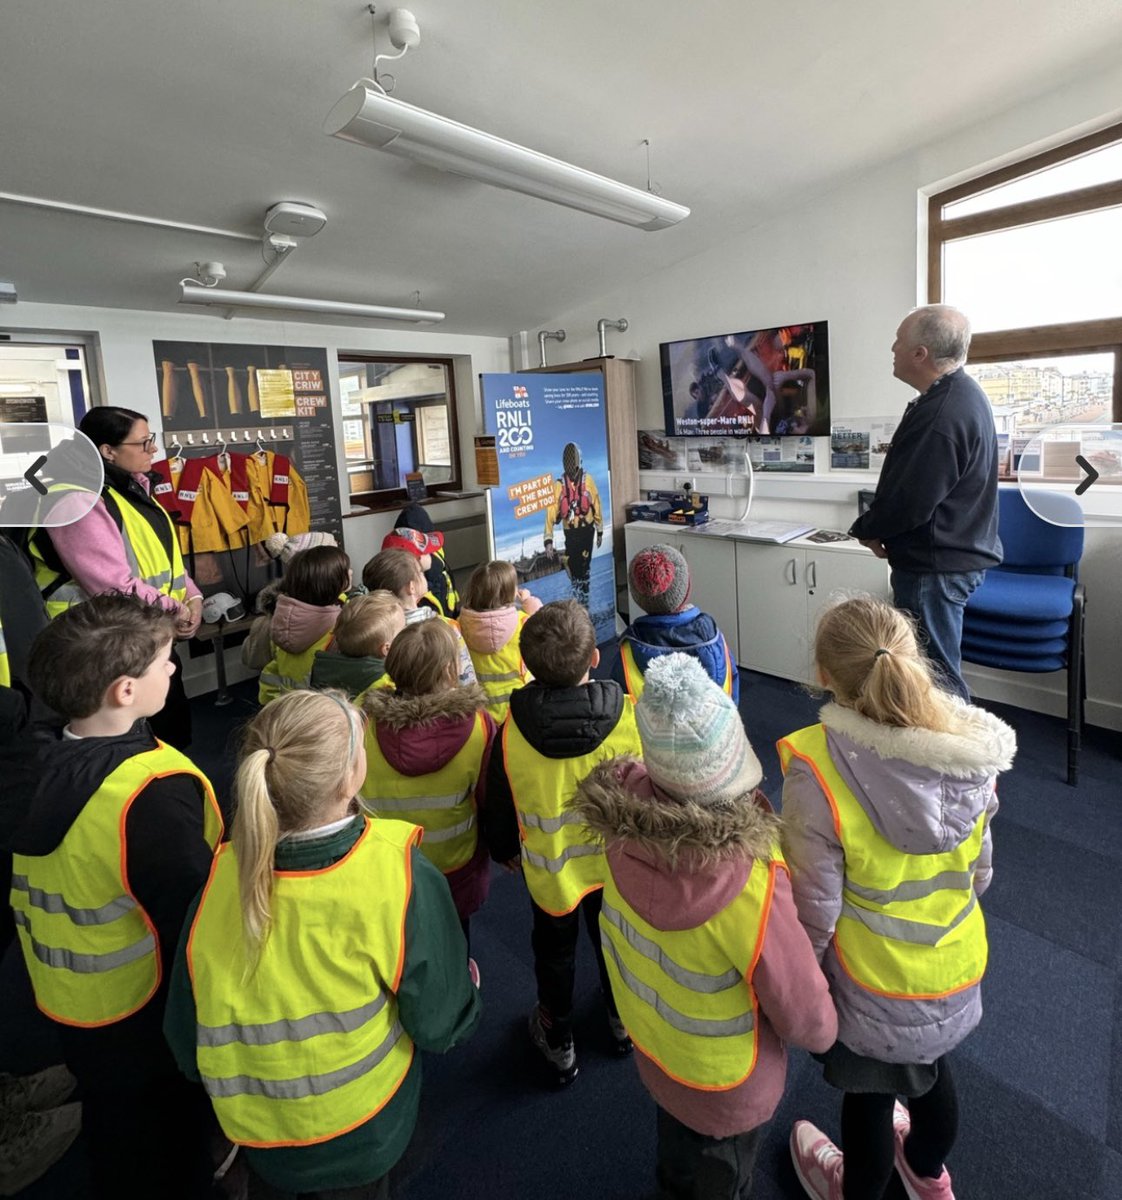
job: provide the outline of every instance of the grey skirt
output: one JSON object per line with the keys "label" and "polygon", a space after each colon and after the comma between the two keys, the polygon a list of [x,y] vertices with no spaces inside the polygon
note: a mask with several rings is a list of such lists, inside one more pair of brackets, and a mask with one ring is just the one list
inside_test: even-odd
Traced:
{"label": "grey skirt", "polygon": [[837,1040],[827,1053],[812,1056],[823,1065],[825,1082],[845,1092],[901,1095],[911,1098],[924,1096],[938,1080],[939,1064],[904,1064],[884,1062],[857,1054]]}

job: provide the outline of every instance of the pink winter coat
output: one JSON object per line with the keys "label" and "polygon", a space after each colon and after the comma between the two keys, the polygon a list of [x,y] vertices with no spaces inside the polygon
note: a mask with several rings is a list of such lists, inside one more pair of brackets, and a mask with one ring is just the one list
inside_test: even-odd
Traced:
{"label": "pink winter coat", "polygon": [[[604,839],[608,866],[623,898],[649,924],[666,932],[699,928],[725,908],[742,891],[756,856],[771,856],[778,839],[778,822],[760,793],[744,796],[735,811],[679,802],[659,790],[641,763],[623,757],[597,767],[582,784],[572,805],[592,831]],[[725,1091],[701,1091],[674,1080],[642,1052],[635,1055],[641,1079],[659,1106],[697,1133],[723,1138],[750,1130],[770,1120],[786,1088],[786,1041],[815,1052],[825,1052],[836,1039],[837,1023],[827,984],[796,913],[786,872],[779,870],[752,984],[758,1000],[757,1063],[745,1082]]]}

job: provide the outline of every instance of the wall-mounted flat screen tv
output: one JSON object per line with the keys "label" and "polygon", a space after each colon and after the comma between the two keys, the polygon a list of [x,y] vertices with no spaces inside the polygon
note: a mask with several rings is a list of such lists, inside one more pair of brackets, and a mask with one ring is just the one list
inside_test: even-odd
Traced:
{"label": "wall-mounted flat screen tv", "polygon": [[660,347],[662,382],[667,436],[828,436],[830,432],[828,339],[827,322],[822,321],[663,343]]}

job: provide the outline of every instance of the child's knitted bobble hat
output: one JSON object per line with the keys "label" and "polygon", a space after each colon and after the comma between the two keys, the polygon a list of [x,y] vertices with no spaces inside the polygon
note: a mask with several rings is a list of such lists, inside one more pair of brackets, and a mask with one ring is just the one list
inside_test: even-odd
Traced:
{"label": "child's knitted bobble hat", "polygon": [[668,544],[655,544],[637,553],[631,561],[628,571],[629,588],[633,600],[649,614],[675,614],[687,604],[690,589],[690,576],[688,564],[680,552]]}
{"label": "child's knitted bobble hat", "polygon": [[644,676],[644,688],[635,708],[645,767],[654,783],[673,798],[706,806],[730,806],[755,789],[762,777],[762,768],[748,740],[737,707],[694,658],[678,652],[657,657],[648,666]]}

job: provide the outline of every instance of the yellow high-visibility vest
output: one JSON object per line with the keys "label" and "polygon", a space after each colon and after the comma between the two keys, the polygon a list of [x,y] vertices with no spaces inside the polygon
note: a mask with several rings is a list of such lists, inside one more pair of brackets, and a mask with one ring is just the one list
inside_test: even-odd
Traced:
{"label": "yellow high-visibility vest", "polygon": [[520,827],[522,866],[528,890],[538,907],[555,916],[572,912],[584,896],[603,885],[606,868],[602,846],[593,840],[579,815],[566,808],[580,784],[597,765],[621,754],[641,757],[642,751],[631,699],[624,696],[622,712],[614,729],[593,751],[578,757],[558,759],[542,756],[526,739],[511,716],[503,725],[502,746],[504,765]]}
{"label": "yellow high-visibility vest", "polygon": [[511,694],[527,682],[528,674],[520,652],[520,632],[528,617],[526,613],[519,613],[516,631],[506,645],[492,653],[480,652],[468,647],[478,682],[487,696],[487,710],[500,727],[503,723],[509,710]]}
{"label": "yellow high-visibility vest", "polygon": [[[636,702],[642,694],[645,685],[644,674],[635,657],[630,640],[624,639],[619,646],[623,670],[625,691]],[[727,642],[723,642],[725,671],[721,686],[723,691],[731,697],[732,693],[733,670],[731,657]]]}
{"label": "yellow high-visibility vest", "polygon": [[465,865],[474,855],[478,842],[477,818],[474,794],[487,744],[486,721],[481,713],[476,715],[472,731],[462,748],[439,770],[416,776],[401,775],[386,759],[379,746],[374,722],[366,730],[367,775],[360,792],[361,805],[368,813],[379,818],[410,822],[425,829],[420,851],[445,874]]}
{"label": "yellow high-visibility vest", "polygon": [[[107,483],[101,493],[107,510],[120,530],[130,575],[182,604],[187,600],[187,577],[177,534],[169,515],[157,505],[160,518],[168,523],[170,555],[146,517],[137,509],[126,495]],[[35,579],[43,595],[48,614],[52,619],[66,609],[89,598],[87,594],[64,570],[58,570],[48,564],[38,544],[38,538],[49,535],[37,528],[29,539],[29,549],[35,564]],[[81,490],[68,485],[54,485],[52,490]]]}
{"label": "yellow high-visibility vest", "polygon": [[273,657],[263,670],[259,682],[259,704],[264,705],[285,692],[309,687],[316,652],[327,649],[333,642],[335,632],[329,631],[304,651],[297,653],[288,651],[272,642]]}
{"label": "yellow high-visibility vest", "polygon": [[[126,824],[131,803],[155,779],[184,773],[198,780],[203,789],[204,835],[212,850],[218,845],[224,824],[210,782],[181,752],[160,742],[156,748],[132,756],[112,771],[88,800],[56,849],[44,856],[14,855],[11,900],[23,952],[39,1008],[56,1022],[78,1026],[99,1026],[117,1022],[142,1008],[156,990],[164,968],[151,919],[131,893],[123,872],[127,861]],[[165,954],[174,954],[175,946],[164,946]]]}
{"label": "yellow high-visibility vest", "polygon": [[835,766],[829,754],[825,728],[817,724],[794,733],[776,743],[784,774],[794,756],[809,765],[826,797],[845,856],[842,908],[833,939],[839,964],[854,981],[870,992],[899,999],[937,999],[971,987],[983,977],[989,950],[984,921],[972,884],[985,833],[985,813],[980,814],[970,835],[956,849],[940,854],[907,854],[891,844],[880,833]]}
{"label": "yellow high-visibility vest", "polygon": [[764,941],[777,870],[784,869],[778,849],[771,861],[756,859],[742,891],[717,915],[693,929],[665,931],[646,923],[624,899],[608,869],[600,918],[604,957],[621,1019],[636,1046],[676,1081],[700,1090],[726,1090],[742,1083],[755,1067],[757,1056],[757,998],[751,981]]}
{"label": "yellow high-visibility vest", "polygon": [[411,853],[422,831],[402,821],[366,822],[357,842],[341,860],[319,870],[274,871],[270,930],[254,970],[244,935],[236,850],[228,843],[219,852],[193,922],[188,942],[187,959],[197,1014],[197,1065],[222,1129],[230,1141],[254,1147],[302,1146],[327,1141],[363,1124],[383,1108],[399,1088],[412,1062],[414,1046],[399,1021],[396,995],[405,960],[405,921],[412,883]]}
{"label": "yellow high-visibility vest", "polygon": [[11,677],[9,659],[7,648],[2,625],[0,625],[0,686],[10,687],[11,683]]}

